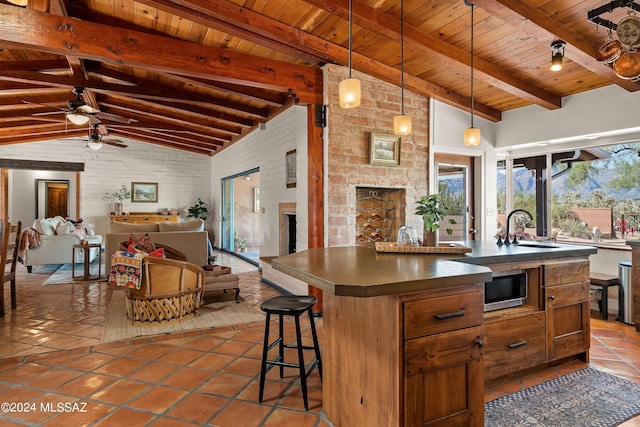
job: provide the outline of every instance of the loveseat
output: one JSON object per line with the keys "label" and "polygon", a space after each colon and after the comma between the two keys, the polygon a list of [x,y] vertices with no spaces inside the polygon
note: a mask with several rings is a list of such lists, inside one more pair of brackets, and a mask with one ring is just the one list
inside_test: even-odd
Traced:
{"label": "loveseat", "polygon": [[110,230],[105,239],[105,256],[106,272],[111,271],[111,258],[114,253],[119,250],[122,243],[127,242],[132,235],[138,238],[147,234],[152,242],[168,246],[181,252],[186,256],[186,260],[198,266],[206,265],[208,263],[209,247],[208,233],[204,229],[204,222],[198,219],[175,223],[141,223],[137,224],[131,223],[111,222]]}
{"label": "loveseat", "polygon": [[[83,240],[87,240],[89,243],[102,244],[102,236],[94,234],[91,226],[86,226],[82,221],[74,222],[59,216],[52,218],[36,219],[31,228],[24,230],[20,245],[19,256],[30,274],[34,265],[63,264],[72,263],[73,245],[78,244]],[[82,264],[84,259],[82,251],[75,250],[75,262]],[[99,248],[92,248],[89,258],[92,262],[98,255]]]}

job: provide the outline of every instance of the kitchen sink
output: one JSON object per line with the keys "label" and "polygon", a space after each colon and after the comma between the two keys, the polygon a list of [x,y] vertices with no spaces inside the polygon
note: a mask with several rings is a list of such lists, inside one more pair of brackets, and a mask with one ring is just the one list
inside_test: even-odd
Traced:
{"label": "kitchen sink", "polygon": [[534,248],[544,248],[548,249],[553,248],[559,248],[559,246],[553,244],[540,242],[534,242],[522,241],[517,244],[511,246],[520,246]]}

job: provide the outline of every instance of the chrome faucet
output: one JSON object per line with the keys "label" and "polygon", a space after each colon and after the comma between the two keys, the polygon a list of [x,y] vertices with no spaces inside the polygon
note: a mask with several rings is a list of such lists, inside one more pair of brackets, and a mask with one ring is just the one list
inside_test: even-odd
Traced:
{"label": "chrome faucet", "polygon": [[[508,214],[506,221],[506,236],[504,242],[505,245],[518,244],[517,238],[514,233],[513,241],[510,241],[510,222],[511,218],[515,213],[520,212],[527,214],[532,221],[533,219],[532,214],[523,209],[515,209]],[[497,243],[499,245],[504,244],[499,236]]]}

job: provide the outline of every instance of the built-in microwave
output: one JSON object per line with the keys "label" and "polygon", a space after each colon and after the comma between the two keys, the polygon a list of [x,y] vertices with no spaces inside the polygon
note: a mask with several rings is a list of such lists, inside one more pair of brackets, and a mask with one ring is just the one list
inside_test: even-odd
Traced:
{"label": "built-in microwave", "polygon": [[525,272],[519,271],[499,272],[494,272],[492,281],[485,283],[484,302],[484,311],[492,311],[500,309],[519,306],[525,303],[527,296],[527,276]]}

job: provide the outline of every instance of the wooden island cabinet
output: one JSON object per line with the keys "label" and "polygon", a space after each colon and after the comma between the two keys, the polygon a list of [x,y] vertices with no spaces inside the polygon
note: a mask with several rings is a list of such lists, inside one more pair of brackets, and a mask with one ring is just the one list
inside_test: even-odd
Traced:
{"label": "wooden island cabinet", "polygon": [[[588,255],[596,252],[594,247],[554,245],[547,248],[539,247],[503,248],[481,242],[474,242],[472,255],[452,256],[413,254],[384,254],[367,247],[344,247],[311,249],[271,260],[273,267],[323,290],[323,412],[334,426],[482,426],[484,422],[484,389],[486,382],[547,366],[552,363],[572,356],[588,360],[589,338],[589,272]],[[491,281],[494,272],[516,269],[527,272],[528,298],[523,306],[484,313],[484,284]]]}

